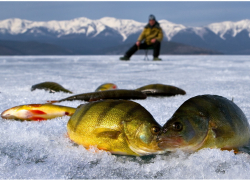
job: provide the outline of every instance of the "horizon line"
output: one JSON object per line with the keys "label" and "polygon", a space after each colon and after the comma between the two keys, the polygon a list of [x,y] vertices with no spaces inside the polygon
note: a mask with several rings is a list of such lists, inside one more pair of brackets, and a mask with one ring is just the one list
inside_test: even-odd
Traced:
{"label": "horizon line", "polygon": [[[119,20],[132,20],[136,22],[143,23],[147,24],[146,23],[148,22],[143,22],[137,21],[133,19],[127,19],[117,18],[109,16],[105,16],[101,18],[97,19],[91,19],[87,17],[81,16],[83,17],[79,17],[67,20],[56,20],[40,21],[32,20],[19,18],[17,17],[9,18],[0,20],[0,22],[3,21],[11,19],[16,19],[25,20],[33,22],[46,22],[55,21],[60,22],[67,21],[71,21],[76,19],[85,18],[89,20],[96,21],[100,20],[104,18],[113,18]],[[187,26],[182,24],[178,24],[170,21],[166,19],[163,19],[157,20],[159,23],[159,21],[163,21],[164,20],[177,25],[182,25],[186,27],[205,27],[211,24],[219,23],[228,22],[232,22],[234,23],[246,20],[250,20],[250,19],[244,18],[246,19],[242,19],[237,21],[226,21],[214,22],[206,25],[200,26]]]}

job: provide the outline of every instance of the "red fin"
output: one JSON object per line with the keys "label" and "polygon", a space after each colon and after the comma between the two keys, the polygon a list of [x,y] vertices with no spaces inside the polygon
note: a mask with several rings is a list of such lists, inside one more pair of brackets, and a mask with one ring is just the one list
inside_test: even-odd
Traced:
{"label": "red fin", "polygon": [[86,147],[86,150],[95,154],[95,153],[99,153],[103,151],[109,151],[105,148],[99,148],[101,147],[97,148],[97,146],[93,146],[89,145],[91,146]]}
{"label": "red fin", "polygon": [[65,111],[65,115],[70,116],[71,116],[75,113],[66,112]]}
{"label": "red fin", "polygon": [[233,150],[235,154],[238,154],[240,152],[238,148],[221,148],[222,151],[226,150],[229,151]]}
{"label": "red fin", "polygon": [[43,105],[39,104],[30,104],[27,106],[36,107],[41,107]]}
{"label": "red fin", "polygon": [[69,138],[68,131],[65,135],[64,133],[64,137],[66,138]]}
{"label": "red fin", "polygon": [[46,114],[46,113],[40,110],[28,110],[33,114]]}
{"label": "red fin", "polygon": [[34,117],[28,118],[35,121],[40,121],[47,120],[47,119],[39,117],[38,117],[32,116]]}
{"label": "red fin", "polygon": [[48,99],[47,103],[54,104],[52,103],[57,103],[59,101],[55,100],[53,100],[49,101]]}
{"label": "red fin", "polygon": [[98,101],[102,99],[99,98],[90,98],[88,102]]}

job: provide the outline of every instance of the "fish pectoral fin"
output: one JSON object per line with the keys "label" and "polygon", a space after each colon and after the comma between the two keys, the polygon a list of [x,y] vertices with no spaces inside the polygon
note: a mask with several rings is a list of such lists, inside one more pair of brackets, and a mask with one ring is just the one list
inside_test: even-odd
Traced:
{"label": "fish pectoral fin", "polygon": [[156,93],[158,91],[155,89],[145,89],[147,90],[143,90],[140,92],[147,93]]}
{"label": "fish pectoral fin", "polygon": [[97,130],[96,128],[94,132],[96,135],[96,137],[102,137],[106,138],[117,139],[121,132],[120,131],[108,128],[97,128]]}
{"label": "fish pectoral fin", "polygon": [[48,100],[46,104],[53,104],[59,102],[58,100]]}
{"label": "fish pectoral fin", "polygon": [[37,115],[46,114],[44,111],[38,110],[29,110],[29,113],[30,111],[33,115]]}
{"label": "fish pectoral fin", "polygon": [[90,98],[89,101],[90,102],[98,101],[100,99],[96,98]]}
{"label": "fish pectoral fin", "polygon": [[28,110],[26,115],[28,119],[36,121],[48,120],[45,118],[40,116],[46,114],[44,111],[38,110]]}
{"label": "fish pectoral fin", "polygon": [[225,133],[221,130],[217,128],[212,128],[212,131],[215,138],[218,138],[223,136],[224,134]]}
{"label": "fish pectoral fin", "polygon": [[241,150],[240,152],[238,148],[221,148],[222,151],[226,150],[229,151],[233,150],[235,154],[237,154],[241,152]]}
{"label": "fish pectoral fin", "polygon": [[48,119],[40,117],[33,116],[33,117],[28,118],[35,121],[43,121]]}

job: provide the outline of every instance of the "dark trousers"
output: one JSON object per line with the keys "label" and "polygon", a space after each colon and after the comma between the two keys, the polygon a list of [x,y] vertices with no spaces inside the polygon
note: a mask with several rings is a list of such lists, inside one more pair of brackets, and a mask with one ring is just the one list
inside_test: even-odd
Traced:
{"label": "dark trousers", "polygon": [[125,56],[130,58],[138,49],[142,49],[146,49],[150,47],[153,47],[153,52],[154,50],[153,55],[154,57],[158,57],[159,56],[161,43],[159,41],[155,41],[157,42],[150,44],[152,45],[147,45],[145,42],[140,44],[139,48],[138,47],[135,43],[125,54]]}

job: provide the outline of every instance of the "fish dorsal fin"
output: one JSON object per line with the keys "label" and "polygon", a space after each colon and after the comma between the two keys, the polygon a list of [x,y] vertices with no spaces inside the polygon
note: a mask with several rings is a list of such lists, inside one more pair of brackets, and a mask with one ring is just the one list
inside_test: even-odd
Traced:
{"label": "fish dorsal fin", "polygon": [[101,137],[106,138],[117,139],[121,132],[117,130],[109,128],[96,128],[94,131],[94,132],[96,135],[96,137]]}

